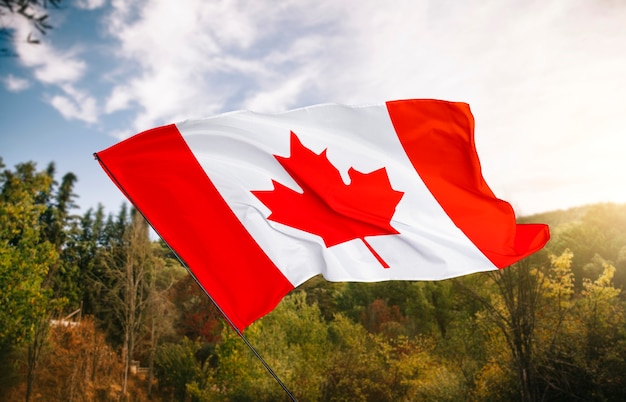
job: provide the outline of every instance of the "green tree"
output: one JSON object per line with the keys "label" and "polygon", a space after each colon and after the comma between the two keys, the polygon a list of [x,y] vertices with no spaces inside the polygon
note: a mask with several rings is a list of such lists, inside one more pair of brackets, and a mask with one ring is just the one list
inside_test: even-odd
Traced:
{"label": "green tree", "polygon": [[491,272],[485,275],[490,280],[486,285],[479,288],[473,288],[466,286],[460,287],[481,303],[484,309],[479,316],[486,325],[486,331],[493,345],[499,345],[504,344],[509,355],[511,366],[503,369],[503,373],[509,368],[516,376],[519,396],[521,401],[534,401],[539,400],[539,393],[537,381],[537,369],[535,357],[535,332],[542,292],[542,277],[538,277],[531,268],[528,260],[523,260],[503,270]]}
{"label": "green tree", "polygon": [[[607,262],[615,266],[620,257],[620,250],[626,246],[626,205],[608,204],[598,204],[585,207],[583,212],[575,220],[564,222],[553,228],[553,238],[547,247],[552,254],[559,255],[567,249],[573,251],[572,270],[575,276],[576,291],[582,290],[582,278],[594,278],[602,272],[603,263]],[[616,276],[616,284],[624,285],[623,279],[626,275],[622,272],[618,272]]]}
{"label": "green tree", "polygon": [[[246,336],[276,373],[297,398],[305,400],[318,400],[325,380],[324,372],[328,362],[329,344],[327,333],[327,325],[317,305],[306,301],[306,293],[301,291],[287,296],[274,311],[251,325],[245,332]],[[222,335],[222,342],[218,344],[216,350],[219,363],[215,375],[217,389],[224,389],[226,397],[232,400],[272,401],[285,399],[285,393],[242,341],[231,328],[225,328]]]}
{"label": "green tree", "polygon": [[536,344],[535,356],[542,398],[554,400],[559,397],[576,398],[580,395],[575,386],[583,384],[576,379],[578,370],[574,345],[578,343],[579,328],[572,315],[576,307],[577,297],[575,290],[575,281],[572,266],[573,253],[567,249],[560,256],[550,256],[550,269],[546,271],[534,271],[535,275],[541,277],[543,303],[539,312],[538,324],[535,332]]}
{"label": "green tree", "polygon": [[134,209],[131,211],[129,224],[125,223],[126,215],[123,207],[117,223],[126,225],[121,229],[122,235],[119,240],[111,246],[103,260],[110,285],[106,301],[113,313],[115,319],[122,329],[122,356],[125,366],[122,390],[122,395],[126,395],[131,360],[134,359],[136,345],[141,332],[144,328],[144,314],[146,310],[149,296],[148,281],[151,264],[155,263],[150,240],[148,225],[144,218]]}
{"label": "green tree", "polygon": [[78,269],[78,276],[77,281],[80,285],[80,304],[84,314],[90,314],[101,318],[100,311],[104,290],[103,283],[104,272],[102,261],[103,255],[106,248],[105,239],[105,217],[104,208],[101,204],[94,210],[90,208],[79,218],[77,230],[73,232],[73,236],[72,241],[75,263]]}
{"label": "green tree", "polygon": [[[78,228],[78,216],[72,214],[72,210],[78,208],[74,202],[75,196],[73,189],[78,177],[70,172],[62,176],[60,184],[54,179],[43,201],[47,208],[41,218],[42,237],[54,245],[59,256],[58,262],[50,267],[46,281],[48,286],[53,290],[55,297],[65,299],[66,307],[71,311],[80,307],[80,301],[81,293],[79,281],[79,268],[77,264],[77,248],[75,239]],[[45,170],[52,179],[55,175],[55,165],[51,162]]]}
{"label": "green tree", "polygon": [[168,343],[164,344],[158,348],[155,357],[155,375],[159,382],[159,386],[162,392],[167,395],[171,395],[176,401],[185,401],[188,395],[187,387],[192,384],[195,384],[196,394],[205,387],[197,384],[203,384],[208,380],[207,373],[203,370],[204,364],[196,356],[201,348],[200,344],[192,341],[184,337],[181,343]]}
{"label": "green tree", "polygon": [[[0,175],[0,352],[4,367],[7,368],[8,356],[19,346],[30,343],[35,336],[37,327],[48,314],[50,305],[51,291],[44,286],[50,267],[58,261],[58,255],[53,244],[43,239],[41,228],[41,218],[47,207],[38,201],[49,189],[52,179],[46,172],[37,172],[34,163],[17,164],[14,171],[4,170]],[[3,378],[8,378],[7,373],[3,373]],[[4,167],[0,161],[0,169]]]}
{"label": "green tree", "polygon": [[575,292],[571,266],[573,254],[567,249],[561,256],[552,258],[552,269],[546,277],[544,294],[545,300],[541,313],[541,324],[536,334],[538,347],[536,353],[539,375],[543,388],[543,398],[551,400],[570,400],[580,398],[586,400],[621,400],[625,397],[623,372],[626,368],[625,331],[624,307],[620,298],[621,290],[614,287],[611,282],[615,268],[606,262],[596,280],[584,279],[581,292]]}
{"label": "green tree", "polygon": [[[71,297],[71,290],[76,288],[75,274],[77,270],[72,260],[73,248],[67,241],[73,218],[70,214],[70,209],[76,207],[73,203],[73,186],[77,179],[73,173],[68,173],[63,176],[60,186],[54,179],[55,173],[55,164],[50,163],[45,172],[52,180],[46,191],[40,193],[37,202],[47,207],[40,218],[41,241],[47,242],[53,245],[59,258],[48,267],[48,271],[42,286],[51,292],[51,298],[48,308],[48,314],[40,319],[35,326],[33,336],[27,350],[27,383],[26,400],[28,401],[32,392],[39,360],[48,335],[49,323],[54,314],[60,314],[68,305],[68,296]],[[78,306],[74,304],[73,309]]]}
{"label": "green tree", "polygon": [[334,401],[390,401],[409,400],[432,401],[454,401],[463,399],[466,394],[466,389],[462,373],[458,368],[442,359],[435,352],[435,339],[422,336],[411,338],[401,335],[389,338],[386,334],[371,334],[363,327],[338,313],[329,326],[328,331],[331,343],[325,370],[326,380],[321,400]]}
{"label": "green tree", "polygon": [[579,337],[582,341],[576,344],[580,347],[579,353],[584,359],[582,366],[586,378],[590,380],[590,385],[586,390],[588,399],[605,400],[623,400],[626,396],[626,380],[623,375],[626,369],[626,320],[624,306],[619,297],[621,290],[614,287],[612,281],[615,269],[611,264],[605,264],[602,272],[595,281],[587,279],[583,280],[583,288],[576,312],[576,321],[581,323]]}
{"label": "green tree", "polygon": [[[621,400],[625,397],[623,373],[626,368],[626,343],[624,307],[619,297],[621,292],[612,285],[611,280],[615,269],[607,263],[596,280],[583,279],[581,291],[577,292],[572,269],[573,253],[566,249],[561,255],[550,257],[550,267],[509,273],[516,281],[503,282],[504,272],[497,273],[495,279],[498,286],[496,292],[484,287],[480,290],[471,290],[473,297],[480,299],[485,308],[476,315],[487,336],[487,359],[477,376],[472,395],[477,400],[500,400],[504,398],[526,400]],[[526,385],[520,374],[530,374]],[[520,291],[519,287],[527,287],[526,291]]]}
{"label": "green tree", "polygon": [[167,295],[174,284],[180,281],[181,277],[189,276],[178,261],[167,257],[169,251],[163,242],[152,242],[152,256],[147,277],[147,296],[143,324],[142,337],[139,344],[147,356],[149,372],[148,377],[148,395],[151,395],[154,372],[154,364],[155,356],[162,339],[175,333],[176,310],[171,300],[168,300]]}

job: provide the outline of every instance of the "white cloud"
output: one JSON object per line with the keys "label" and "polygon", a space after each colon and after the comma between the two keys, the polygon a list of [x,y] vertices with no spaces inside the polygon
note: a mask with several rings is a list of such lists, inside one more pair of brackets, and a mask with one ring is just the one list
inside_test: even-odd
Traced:
{"label": "white cloud", "polygon": [[140,9],[129,9],[124,2],[114,2],[114,11],[110,18],[110,33],[120,44],[118,56],[139,69],[129,72],[129,77],[113,89],[107,103],[109,111],[117,111],[134,104],[140,105],[141,111],[134,121],[135,130],[143,130],[156,124],[182,118],[197,117],[222,111],[226,109],[250,106],[262,106],[259,102],[273,102],[264,109],[288,108],[295,106],[311,84],[314,67],[323,52],[325,36],[318,34],[313,28],[327,24],[336,19],[333,13],[323,13],[330,9],[321,2],[300,2],[297,7],[294,2],[248,2],[226,1],[207,2],[199,0],[187,1],[183,7],[167,0],[146,1]]}
{"label": "white cloud", "polygon": [[314,74],[312,70],[305,70],[298,73],[291,73],[288,77],[281,79],[275,79],[271,81],[271,85],[248,98],[242,105],[243,108],[259,112],[271,113],[284,111],[296,104],[298,99],[309,84]]}
{"label": "white cloud", "polygon": [[[47,42],[42,42],[36,45],[17,40],[14,43],[16,52],[21,63],[25,66],[33,69],[36,78],[41,81],[48,84],[62,84],[79,80],[83,75],[86,69],[86,63],[76,57],[73,51],[60,51]],[[27,36],[29,32],[29,26],[23,23],[16,26],[16,32],[15,37],[21,38]]]}
{"label": "white cloud", "polygon": [[127,87],[123,86],[116,86],[106,101],[105,110],[106,113],[113,113],[117,111],[124,110],[130,107],[131,99],[131,89]]}
{"label": "white cloud", "polygon": [[[98,111],[96,99],[83,90],[77,89],[76,85],[85,75],[88,65],[78,57],[76,50],[60,50],[51,43],[46,41],[36,44],[31,44],[26,41],[16,39],[13,44],[20,63],[31,70],[35,79],[47,85],[45,90],[49,93],[60,90],[62,94],[52,95],[48,94],[43,97],[67,119],[76,119],[95,124],[98,118]],[[11,28],[15,30],[14,38],[24,38],[28,36],[31,28],[23,19],[11,19]],[[5,81],[6,85],[16,90],[24,87],[25,82],[14,79],[10,81]]]}
{"label": "white cloud", "polygon": [[104,6],[106,4],[106,0],[75,0],[74,3],[75,7],[82,9],[90,10],[94,10]]}
{"label": "white cloud", "polygon": [[[399,12],[394,8],[369,4],[347,13],[346,30],[352,32],[330,42],[328,52],[333,54],[334,64],[318,78],[328,100],[351,103],[364,103],[411,97],[433,97],[470,102],[476,118],[478,148],[487,180],[498,195],[511,200],[527,213],[554,207],[581,203],[583,192],[586,203],[594,197],[597,202],[612,194],[609,199],[626,201],[626,190],[614,183],[626,181],[626,168],[622,158],[613,153],[590,155],[591,144],[600,141],[615,149],[626,149],[626,119],[622,99],[626,89],[626,60],[619,51],[626,39],[626,7],[595,2],[549,2],[488,1],[459,3],[442,1],[423,7],[406,8]],[[546,177],[566,183],[578,182],[579,197],[572,197],[574,186],[548,190],[542,184]],[[593,180],[583,180],[591,164],[602,165],[593,175]],[[537,185],[529,186],[529,178]]]}
{"label": "white cloud", "polygon": [[[621,2],[489,0],[459,1],[396,0],[393,5],[375,0],[348,1],[344,0],[257,1],[253,2],[187,0],[184,6],[168,0],[133,2],[114,0],[108,23],[123,70],[109,96],[106,111],[110,113],[138,106],[132,130],[139,131],[161,124],[239,108],[249,108],[261,111],[277,111],[319,102],[362,104],[401,98],[430,97],[470,102],[476,118],[477,145],[487,180],[498,195],[509,199],[526,213],[577,203],[583,198],[572,196],[578,181],[586,202],[607,197],[626,201],[626,191],[614,183],[626,181],[624,159],[616,153],[625,147],[626,117],[623,108],[623,95],[626,91],[626,62],[621,51],[626,40],[626,6]],[[599,160],[591,173],[586,162],[592,152]],[[612,150],[602,153],[593,145],[600,142]]]}
{"label": "white cloud", "polygon": [[61,88],[65,91],[63,95],[54,95],[49,101],[50,104],[61,113],[64,118],[71,119],[81,120],[88,123],[93,123],[97,122],[99,113],[98,112],[96,99],[84,92],[76,89],[69,85],[65,85]]}
{"label": "white cloud", "polygon": [[4,77],[3,81],[4,81],[5,86],[9,91],[14,92],[20,92],[30,87],[30,82],[23,78],[17,77],[11,74],[7,75],[9,76]]}
{"label": "white cloud", "polygon": [[82,77],[87,65],[79,60],[73,59],[60,54],[51,54],[50,57],[44,57],[38,59],[42,62],[36,62],[33,64],[35,77],[42,82],[52,84],[60,84],[77,81]]}

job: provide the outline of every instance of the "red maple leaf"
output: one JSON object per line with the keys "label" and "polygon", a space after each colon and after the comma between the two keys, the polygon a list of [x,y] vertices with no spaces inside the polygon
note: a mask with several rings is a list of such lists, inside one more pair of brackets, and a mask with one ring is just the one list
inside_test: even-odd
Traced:
{"label": "red maple leaf", "polygon": [[385,167],[369,173],[362,173],[352,168],[347,171],[351,181],[348,185],[344,183],[339,172],[328,159],[325,150],[319,155],[302,145],[295,133],[291,132],[291,157],[274,156],[302,189],[302,193],[293,190],[273,180],[274,190],[251,191],[260,201],[272,211],[268,219],[320,236],[327,248],[354,239],[361,239],[385,269],[390,267],[367,242],[364,237],[400,233],[389,224],[396,207],[404,193],[392,189]]}

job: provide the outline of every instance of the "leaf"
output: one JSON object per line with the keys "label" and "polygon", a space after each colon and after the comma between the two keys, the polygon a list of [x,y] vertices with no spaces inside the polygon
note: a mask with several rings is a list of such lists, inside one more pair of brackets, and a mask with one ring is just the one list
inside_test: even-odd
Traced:
{"label": "leaf", "polygon": [[273,180],[274,190],[251,191],[255,196],[272,211],[268,219],[320,236],[327,247],[360,238],[385,269],[389,266],[366,241],[365,237],[400,233],[389,224],[396,207],[404,193],[393,189],[384,167],[369,173],[363,173],[351,168],[347,171],[351,181],[348,185],[344,183],[339,172],[328,159],[325,150],[319,155],[302,145],[295,133],[291,132],[291,157],[274,156],[302,189],[302,193],[293,190]]}

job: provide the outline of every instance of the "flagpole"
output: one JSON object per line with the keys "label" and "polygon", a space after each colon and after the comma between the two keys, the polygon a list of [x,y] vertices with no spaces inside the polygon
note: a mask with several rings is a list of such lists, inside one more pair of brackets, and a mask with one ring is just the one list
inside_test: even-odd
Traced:
{"label": "flagpole", "polygon": [[[218,310],[230,326],[239,336],[263,365],[269,373],[281,387],[293,402],[297,402],[297,400],[285,384],[271,367],[249,341],[245,336],[241,330],[239,330],[228,316],[200,283],[196,277],[179,255],[170,246],[164,239],[164,242],[176,257],[181,264],[187,271],[209,299]],[[156,230],[144,216],[144,218],[153,229],[158,234]],[[142,212],[138,209],[137,209],[140,213]]]}
{"label": "flagpole", "polygon": [[[297,400],[284,383],[244,335],[217,303],[201,284],[187,265],[174,249],[164,240],[163,241],[168,247],[202,290],[215,306],[224,318],[259,360],[270,374],[282,388],[293,402],[297,402]],[[101,165],[107,173],[110,178],[114,181],[119,189],[121,189],[127,198],[139,213],[141,213],[144,218],[161,239],[164,239],[139,208],[135,204],[129,194],[124,191],[123,188],[101,159],[98,157],[97,153],[93,153],[94,157]]]}
{"label": "flagpole", "polygon": [[239,336],[263,365],[269,373],[283,389],[288,396],[293,402],[297,402],[297,400],[285,384],[271,367],[249,341],[245,336],[242,331],[237,328],[231,320],[205,289],[201,285],[195,276],[174,250],[170,248],[181,263],[187,270],[192,277],[219,311],[231,327]]}
{"label": "flagpole", "polygon": [[257,358],[259,359],[266,369],[283,389],[288,396],[293,402],[297,402],[297,400],[287,387],[269,365],[262,357],[249,341],[239,329],[235,327],[233,327],[236,332],[242,339],[250,349]]}
{"label": "flagpole", "polygon": [[[285,384],[271,367],[249,341],[245,336],[242,331],[237,328],[228,316],[200,283],[196,277],[179,255],[170,247],[168,243],[164,241],[164,242],[191,276],[218,310],[230,326],[239,336],[263,365],[269,373],[281,387],[293,402],[297,402],[297,400]],[[153,229],[158,234],[154,226]],[[147,222],[152,226],[146,218]],[[142,212],[137,209],[140,213]]]}

